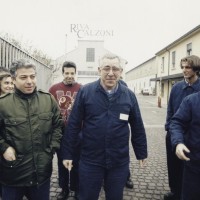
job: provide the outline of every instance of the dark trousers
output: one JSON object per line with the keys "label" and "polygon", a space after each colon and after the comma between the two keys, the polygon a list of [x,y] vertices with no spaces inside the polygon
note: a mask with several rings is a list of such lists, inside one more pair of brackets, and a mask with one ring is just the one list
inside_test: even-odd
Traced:
{"label": "dark trousers", "polygon": [[129,169],[129,165],[128,163],[124,165],[118,167],[107,169],[104,167],[95,165],[87,164],[81,161],[79,171],[80,169],[80,181],[79,196],[80,194],[79,200],[98,200],[99,194],[102,186],[103,180],[104,182],[104,186],[106,199],[109,200],[122,200],[123,198],[123,191],[127,178]]}
{"label": "dark trousers", "polygon": [[175,195],[177,199],[180,199],[181,193],[182,184],[183,168],[183,161],[178,158],[172,148],[171,142],[171,138],[169,133],[167,133],[166,138],[166,143],[167,159],[168,177],[169,182],[169,186],[171,190]]}
{"label": "dark trousers", "polygon": [[183,181],[182,196],[182,200],[200,200],[200,161],[186,161],[184,164]]}
{"label": "dark trousers", "polygon": [[6,186],[2,185],[2,200],[21,200],[26,193],[26,195],[28,198],[30,200],[49,200],[50,186],[50,179],[44,183],[43,184],[39,186],[25,187],[14,187]]}
{"label": "dark trousers", "polygon": [[58,174],[59,186],[63,189],[61,190],[69,191],[69,189],[71,189],[73,191],[78,191],[79,183],[79,170],[78,172],[80,152],[76,152],[75,158],[73,160],[73,167],[70,173],[70,188],[69,187],[68,189],[69,179],[69,173],[67,169],[64,166],[62,162],[63,160],[61,154],[61,150],[57,151],[58,165]]}

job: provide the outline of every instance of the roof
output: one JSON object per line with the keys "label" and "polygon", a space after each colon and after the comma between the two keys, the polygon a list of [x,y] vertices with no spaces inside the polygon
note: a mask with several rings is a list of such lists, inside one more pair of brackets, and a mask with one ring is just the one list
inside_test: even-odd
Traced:
{"label": "roof", "polygon": [[155,54],[156,55],[157,55],[161,54],[165,52],[174,46],[180,43],[184,40],[199,32],[200,30],[200,25],[197,26],[182,36],[173,42],[171,43],[167,46],[162,49]]}
{"label": "roof", "polygon": [[157,81],[166,80],[179,78],[183,78],[183,73],[177,73],[179,74],[175,74],[161,77],[151,78],[150,81]]}

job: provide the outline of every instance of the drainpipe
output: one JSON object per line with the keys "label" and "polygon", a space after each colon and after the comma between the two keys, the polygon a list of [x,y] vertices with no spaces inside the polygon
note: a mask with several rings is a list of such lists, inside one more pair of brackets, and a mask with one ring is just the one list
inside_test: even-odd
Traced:
{"label": "drainpipe", "polygon": [[[169,77],[170,67],[170,52],[167,48],[166,50],[168,53],[168,75]],[[167,102],[168,104],[169,96],[169,86],[170,82],[168,78],[167,83],[168,83],[167,90]]]}

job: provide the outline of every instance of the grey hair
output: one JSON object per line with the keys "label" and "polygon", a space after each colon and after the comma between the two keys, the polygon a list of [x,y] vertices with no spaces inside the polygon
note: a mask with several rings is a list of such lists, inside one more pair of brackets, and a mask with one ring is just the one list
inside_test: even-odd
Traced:
{"label": "grey hair", "polygon": [[32,62],[31,64],[30,60],[24,59],[21,59],[13,61],[10,68],[10,72],[12,77],[16,77],[17,73],[16,73],[18,69],[25,68],[33,68],[36,72],[36,67]]}
{"label": "grey hair", "polygon": [[99,66],[101,67],[103,63],[103,60],[106,59],[113,59],[117,58],[119,61],[120,66],[122,69],[121,63],[121,59],[118,55],[111,53],[107,53],[103,55],[99,60]]}

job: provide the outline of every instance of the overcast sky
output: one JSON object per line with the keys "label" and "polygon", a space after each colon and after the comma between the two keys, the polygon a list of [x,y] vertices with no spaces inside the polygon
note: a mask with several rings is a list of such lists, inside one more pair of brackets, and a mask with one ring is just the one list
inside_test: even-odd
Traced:
{"label": "overcast sky", "polygon": [[[105,42],[104,47],[109,50],[119,55],[128,61],[128,65],[127,69],[134,67],[153,57],[157,52],[195,27],[200,25],[200,0],[107,0],[0,0],[0,32],[6,32],[35,47],[40,49],[45,53],[54,59],[74,49],[77,45],[77,39],[103,39]],[[87,38],[79,38],[77,34],[79,29],[89,30],[94,32],[98,30],[107,31],[110,35],[103,37],[97,37],[91,36]],[[75,25],[78,26],[75,33]],[[73,24],[74,29],[70,30]]]}

